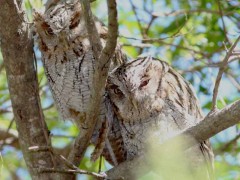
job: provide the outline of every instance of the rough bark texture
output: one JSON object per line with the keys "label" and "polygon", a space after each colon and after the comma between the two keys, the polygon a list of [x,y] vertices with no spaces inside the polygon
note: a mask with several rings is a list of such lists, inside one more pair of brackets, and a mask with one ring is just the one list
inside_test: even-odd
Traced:
{"label": "rough bark texture", "polygon": [[40,173],[38,168],[45,167],[51,168],[54,167],[54,159],[49,151],[33,152],[29,152],[29,147],[36,146],[49,146],[48,131],[44,121],[38,94],[38,85],[34,66],[33,51],[33,43],[29,27],[23,20],[24,18],[23,13],[19,14],[13,0],[1,0],[0,5],[1,9],[0,14],[0,29],[1,47],[4,63],[6,70],[14,117],[19,135],[19,141],[26,164],[33,179],[58,179],[58,173]]}
{"label": "rough bark texture", "polygon": [[99,40],[98,33],[96,35],[96,28],[93,20],[89,2],[90,1],[86,0],[81,2],[84,10],[84,14],[89,37],[90,41],[93,51],[96,62],[96,69],[93,76],[93,87],[91,91],[90,101],[88,107],[88,111],[86,115],[85,123],[85,127],[80,130],[81,132],[75,141],[74,146],[70,153],[68,158],[73,164],[78,165],[82,158],[85,152],[93,133],[99,112],[100,106],[102,99],[109,68],[111,59],[114,53],[117,42],[118,30],[118,26],[116,4],[115,0],[107,0],[108,6],[108,32],[107,41],[105,46],[102,50]]}

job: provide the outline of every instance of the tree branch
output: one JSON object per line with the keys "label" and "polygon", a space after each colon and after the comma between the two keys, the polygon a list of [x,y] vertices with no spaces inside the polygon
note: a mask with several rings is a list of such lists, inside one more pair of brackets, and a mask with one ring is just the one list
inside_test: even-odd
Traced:
{"label": "tree branch", "polygon": [[[212,14],[221,15],[221,14],[219,11],[207,9],[194,9],[190,10],[184,9],[180,9],[180,10],[168,12],[169,13],[155,12],[152,13],[154,16],[161,17],[176,16],[184,14],[188,14],[201,13],[207,13]],[[229,12],[228,10],[228,12],[222,13],[223,15],[227,15],[232,14],[235,12],[233,11]]]}
{"label": "tree branch", "polygon": [[[240,122],[240,116],[239,118],[240,110],[240,100],[239,100],[219,111],[216,111],[211,114],[207,116],[201,121],[197,124],[187,129],[178,135],[174,137],[167,140],[156,148],[168,151],[167,150],[168,145],[179,141],[183,137],[192,137],[191,141],[188,140],[184,147],[188,148],[196,144],[206,140],[210,138],[220,132]],[[147,172],[149,169],[148,161],[143,157],[137,157],[131,161],[127,161],[115,167],[107,172],[108,178],[112,178],[123,177],[127,179],[132,176],[135,171],[136,167],[142,171],[137,171],[139,176],[140,176]]]}
{"label": "tree branch", "polygon": [[196,54],[203,55],[201,56],[207,57],[207,54],[201,51],[193,50],[195,49],[191,48],[175,44],[170,43],[163,41],[163,40],[171,38],[173,38],[185,35],[186,34],[173,34],[175,35],[164,38],[149,38],[141,39],[132,37],[120,36],[120,37],[133,40],[141,41],[143,43],[157,43],[164,44],[164,45],[176,47],[184,50],[192,52]]}
{"label": "tree branch", "polygon": [[54,167],[55,161],[50,152],[43,152],[33,153],[29,152],[28,148],[35,145],[42,146],[51,146],[48,136],[48,130],[44,120],[38,93],[38,86],[33,57],[33,43],[30,29],[26,21],[22,10],[18,8],[22,1],[18,0],[1,0],[0,5],[1,9],[0,14],[0,33],[1,47],[8,83],[11,99],[14,116],[14,119],[16,123],[19,136],[19,142],[26,164],[33,179],[59,179],[58,174],[44,173],[39,173],[36,169],[43,166],[50,168]]}
{"label": "tree branch", "polygon": [[106,81],[110,64],[110,60],[114,53],[117,41],[118,33],[118,24],[117,17],[116,0],[107,0],[108,8],[108,35],[106,44],[103,50],[101,44],[99,36],[94,23],[90,7],[90,4],[88,0],[82,0],[82,7],[83,5],[85,19],[88,32],[89,38],[93,51],[96,62],[96,66],[93,78],[93,86],[91,90],[91,94],[85,121],[85,125],[80,129],[80,133],[76,139],[73,148],[68,157],[69,161],[76,165],[78,165],[82,158],[89,143],[93,133],[99,112],[99,108],[102,101],[102,98],[104,91]]}
{"label": "tree branch", "polygon": [[103,179],[107,176],[100,174],[96,173],[83,170],[77,169],[61,169],[47,168],[43,168],[38,171],[43,172],[47,172],[54,173],[59,172],[57,173],[72,174],[83,174],[87,175],[92,176],[98,179]]}
{"label": "tree branch", "polygon": [[232,45],[228,51],[222,62],[221,67],[220,66],[219,70],[216,80],[213,92],[212,105],[212,111],[213,111],[218,108],[217,107],[216,105],[217,99],[218,91],[221,79],[225,69],[227,68],[227,65],[229,61],[229,59],[232,55],[233,51],[240,39],[240,36],[238,36],[238,37],[234,43]]}
{"label": "tree branch", "polygon": [[240,83],[235,79],[231,73],[227,73],[226,75],[230,81],[235,87],[240,93]]}
{"label": "tree branch", "polygon": [[3,146],[6,145],[11,145],[11,146],[16,148],[17,149],[19,148],[18,137],[16,134],[16,132],[12,130],[5,130],[0,128],[0,150],[2,150]]}
{"label": "tree branch", "polygon": [[228,150],[232,145],[236,145],[238,140],[240,139],[240,134],[237,135],[237,136],[225,144],[217,150],[218,151],[214,153],[216,154],[225,153],[227,150],[228,152]]}
{"label": "tree branch", "polygon": [[222,7],[220,0],[217,0],[218,8],[219,10],[219,14],[221,17],[222,24],[225,37],[225,39],[230,45],[230,40],[228,38],[228,34],[225,24],[223,17],[224,16],[223,13],[221,6]]}
{"label": "tree branch", "polygon": [[95,21],[94,21],[91,9],[89,0],[82,0],[81,2],[84,14],[84,19],[86,23],[86,26],[88,33],[89,40],[92,48],[94,57],[96,61],[98,60],[102,50],[102,46],[99,35],[97,29],[95,25]]}

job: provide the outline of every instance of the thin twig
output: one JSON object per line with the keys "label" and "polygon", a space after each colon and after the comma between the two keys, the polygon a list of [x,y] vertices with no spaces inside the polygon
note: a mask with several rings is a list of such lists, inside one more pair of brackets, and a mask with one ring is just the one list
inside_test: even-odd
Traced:
{"label": "thin twig", "polygon": [[[187,14],[202,13],[206,13],[215,14],[219,15],[220,13],[221,12],[207,9],[194,9],[192,10],[182,9],[180,10],[174,11],[166,13],[158,12],[153,12],[153,15],[159,17],[174,16],[182,15],[183,14]],[[228,12],[223,15],[226,15],[233,14],[234,12],[233,10],[232,12]]]}
{"label": "thin twig", "polygon": [[148,24],[146,28],[144,33],[147,35],[150,29],[150,28],[154,21],[157,17],[152,15],[151,13],[151,19]]}
{"label": "thin twig", "polygon": [[144,38],[144,31],[143,27],[141,23],[141,21],[138,16],[135,5],[133,4],[132,0],[129,0],[130,3],[134,14],[138,24],[139,28],[140,31],[143,38]]}
{"label": "thin twig", "polygon": [[236,56],[240,56],[240,52],[233,52],[232,55]]}
{"label": "thin twig", "polygon": [[[11,128],[14,122],[14,120],[13,118],[8,126],[7,130],[6,130],[5,135],[7,138],[7,134],[8,135]],[[6,139],[5,137],[2,143],[1,142],[0,151],[2,148],[6,143]]]}
{"label": "thin twig", "polygon": [[76,138],[76,136],[62,135],[57,135],[53,134],[52,136],[51,134],[51,137],[56,138],[67,138],[72,139]]}
{"label": "thin twig", "polygon": [[13,112],[7,109],[0,109],[0,114],[4,114],[6,113]]}
{"label": "thin twig", "polygon": [[237,136],[228,142],[223,146],[219,149],[217,151],[218,154],[222,152],[226,152],[226,151],[232,144],[236,144],[236,143],[240,138],[240,134],[237,135]]}
{"label": "thin twig", "polygon": [[187,34],[189,33],[180,34],[176,33],[177,34],[174,33],[173,35],[162,38],[143,38],[143,39],[131,37],[125,36],[120,34],[119,37],[120,37],[132,40],[136,40],[144,42],[152,41],[150,42],[158,41],[162,41],[168,39],[177,37],[186,35]]}
{"label": "thin twig", "polygon": [[133,44],[129,43],[123,43],[125,44],[121,44],[121,46],[126,46],[140,48],[149,48],[154,46],[151,44],[147,44],[143,43],[145,44],[141,43],[131,43]]}
{"label": "thin twig", "polygon": [[231,56],[233,51],[240,39],[240,36],[238,36],[238,37],[232,46],[231,46],[222,62],[222,64],[220,68],[219,67],[219,71],[216,79],[214,88],[213,92],[212,105],[212,110],[210,111],[213,111],[217,109],[216,103],[217,105],[217,99],[218,91],[221,79],[225,69],[226,69],[228,62],[228,61]]}
{"label": "thin twig", "polygon": [[95,24],[92,13],[89,0],[83,0],[79,2],[81,2],[84,14],[84,19],[86,23],[86,26],[88,33],[89,40],[93,51],[94,58],[98,61],[100,53],[101,53],[102,49],[102,45],[100,40],[100,36],[99,35],[96,27]]}
{"label": "thin twig", "polygon": [[[142,26],[141,21],[138,16],[135,5],[133,4],[132,0],[129,0],[130,4],[131,4],[132,10],[134,13],[135,17],[137,21],[138,26],[141,33],[142,38],[145,38],[147,35],[147,31],[145,31],[143,25]],[[144,48],[141,48],[140,46],[138,53],[138,54],[142,54]],[[150,25],[151,21],[150,21],[148,29],[150,28]]]}
{"label": "thin twig", "polygon": [[32,146],[27,149],[31,152],[37,152],[48,151],[52,152],[52,147],[46,146]]}
{"label": "thin twig", "polygon": [[43,147],[37,146],[31,146],[33,147],[29,147],[29,151],[34,152],[38,152],[47,151],[51,152],[52,155],[60,159],[69,169],[65,169],[47,168],[43,168],[38,170],[41,172],[56,172],[72,174],[84,174],[93,176],[99,178],[106,178],[106,175],[104,174],[102,174],[91,172],[86,171],[79,168],[72,163],[68,160],[62,155],[55,152],[51,147],[47,146],[41,146]]}
{"label": "thin twig", "polygon": [[27,24],[32,25],[33,25],[33,22],[29,22],[24,18],[24,14],[23,10],[20,9],[22,8],[18,8],[22,6],[22,1],[19,7],[19,4],[18,6],[17,0],[13,0],[13,2],[16,8],[18,17],[22,20],[20,21],[22,21]]}
{"label": "thin twig", "polygon": [[230,45],[230,42],[227,35],[228,35],[227,31],[223,17],[224,16],[223,13],[221,6],[220,0],[217,0],[218,5],[219,13],[220,14],[223,27],[224,35],[226,40]]}
{"label": "thin twig", "polygon": [[[50,105],[44,108],[43,107],[43,111],[51,109],[53,106],[54,108],[54,103],[51,103]],[[39,90],[40,90],[40,89],[39,88]]]}
{"label": "thin twig", "polygon": [[229,61],[230,62],[228,63],[233,62],[237,60],[240,60],[240,56],[233,56],[235,57],[230,57]]}
{"label": "thin twig", "polygon": [[240,92],[240,83],[231,75],[233,74],[227,73],[226,75],[232,84],[236,87],[239,92]]}
{"label": "thin twig", "polygon": [[[172,37],[160,38],[151,38],[141,39],[132,37],[128,37],[120,35],[122,36],[119,36],[127,39],[136,40],[142,41],[144,43],[155,43],[155,42],[170,46],[176,47],[184,50],[190,51],[194,53],[199,54],[205,57],[207,57],[207,56],[204,52],[195,50],[191,48],[183,46],[170,43],[163,41],[164,40],[169,38],[173,38]],[[181,36],[183,35],[178,34],[180,35],[173,36],[176,37]]]}
{"label": "thin twig", "polygon": [[43,168],[39,169],[40,174],[41,173],[48,172],[56,172],[60,173],[73,174],[83,174],[92,176],[98,178],[102,179],[106,178],[106,175],[104,174],[100,174],[92,172],[84,171],[86,170],[72,169],[63,169],[47,168]]}

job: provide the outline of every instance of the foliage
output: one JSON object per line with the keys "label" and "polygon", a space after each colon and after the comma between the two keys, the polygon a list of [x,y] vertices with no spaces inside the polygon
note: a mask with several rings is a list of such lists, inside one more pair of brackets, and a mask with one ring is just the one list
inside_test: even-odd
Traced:
{"label": "foliage", "polygon": [[[240,3],[236,0],[225,1],[221,0],[209,1],[204,0],[200,1],[194,0],[185,1],[181,0],[167,0],[159,1],[153,0],[133,1],[130,0],[126,1],[118,1],[119,22],[120,36],[119,40],[122,44],[125,51],[130,58],[135,58],[139,56],[151,55],[159,58],[165,60],[181,72],[186,79],[192,83],[206,115],[211,108],[212,100],[212,92],[219,64],[223,59],[227,49],[236,38],[239,32],[240,12]],[[215,159],[216,175],[218,180],[236,179],[240,178],[240,174],[239,170],[240,166],[239,142],[239,125],[228,129],[214,137],[211,140],[214,151],[216,155]],[[60,149],[68,145],[77,134],[77,128],[70,122],[61,121],[54,106],[44,73],[41,61],[41,55],[38,50],[37,44],[35,44],[35,49],[37,60],[39,82],[42,106],[44,110],[45,118],[52,135],[52,139],[54,146]],[[6,144],[1,146],[0,163],[0,175],[1,179],[30,179],[24,163],[22,155],[17,144],[13,144],[9,138],[3,141],[4,137],[0,137],[0,144]],[[239,56],[231,60],[225,73],[221,84],[217,102],[218,108],[222,108],[239,98],[240,86],[240,65]],[[13,118],[5,71],[1,54],[0,55],[0,131],[6,131],[10,127],[10,132],[16,135],[16,129],[15,124],[9,126]],[[100,19],[106,23],[107,15],[105,2],[99,0],[91,4],[95,13]],[[32,8],[38,9],[42,8],[44,3],[40,0],[25,0],[24,5],[30,22],[32,19]],[[80,168],[91,171],[98,171],[98,167],[99,161],[92,163],[88,160],[93,147],[90,147],[80,167]],[[111,166],[104,161],[102,171],[107,169]]]}

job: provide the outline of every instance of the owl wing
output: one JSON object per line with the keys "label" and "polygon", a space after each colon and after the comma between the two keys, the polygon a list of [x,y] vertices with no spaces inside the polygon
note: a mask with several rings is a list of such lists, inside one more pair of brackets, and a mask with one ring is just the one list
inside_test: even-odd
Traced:
{"label": "owl wing", "polygon": [[[167,92],[171,92],[168,96],[175,106],[175,108],[179,110],[179,112],[186,112],[192,116],[196,118],[197,122],[203,119],[203,114],[201,109],[197,98],[192,87],[179,73],[174,70],[169,66],[169,70],[167,75],[168,77],[164,77],[162,78],[166,78],[165,82],[169,83],[166,89],[171,89],[173,90]],[[214,172],[214,164],[213,166],[214,159],[214,155],[209,140],[207,140],[200,143],[199,147],[203,155],[207,169],[208,175],[211,180],[215,179]],[[184,129],[192,125],[190,124],[185,127],[183,127]],[[171,78],[169,80],[169,76],[170,77],[174,77],[174,80]],[[187,117],[186,121],[188,121]],[[187,122],[186,123],[183,124],[187,124]],[[168,75],[170,74],[171,76]]]}
{"label": "owl wing", "polygon": [[109,124],[109,127],[108,138],[107,138],[105,147],[103,151],[103,155],[107,161],[111,164],[115,166],[123,162],[127,159],[127,152],[125,148],[123,138],[121,132],[121,128],[119,122],[120,122],[113,110],[113,105],[110,101],[109,96],[106,96],[105,98],[106,108],[107,106],[106,118]]}

